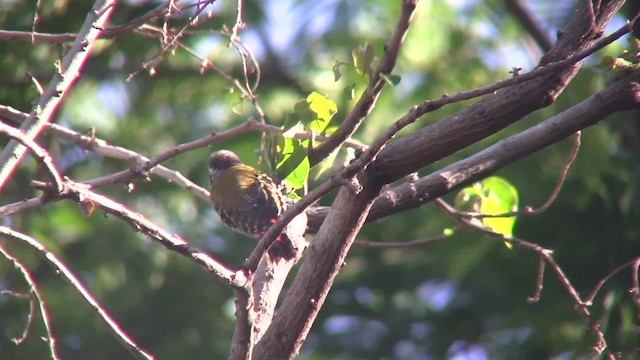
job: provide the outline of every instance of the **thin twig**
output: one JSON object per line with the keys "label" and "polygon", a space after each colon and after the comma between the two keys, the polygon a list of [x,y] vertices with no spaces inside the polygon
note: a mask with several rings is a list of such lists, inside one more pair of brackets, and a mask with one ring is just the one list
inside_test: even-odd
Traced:
{"label": "thin twig", "polygon": [[[435,203],[436,205],[453,216],[462,224],[470,228],[494,238],[504,241],[508,241],[518,246],[526,248],[538,253],[541,259],[552,267],[561,283],[565,288],[573,300],[577,311],[583,314],[590,325],[590,329],[597,337],[597,341],[592,348],[599,354],[603,352],[607,347],[607,343],[597,321],[592,320],[589,308],[591,305],[591,300],[583,301],[578,293],[562,269],[552,257],[552,251],[535,244],[519,238],[513,237],[508,238],[501,234],[496,233],[489,229],[477,224],[471,219],[461,216],[456,213],[455,209],[445,202],[439,199]],[[533,297],[528,299],[537,300],[539,293],[542,289],[541,282],[543,267],[540,265],[538,275],[536,291]],[[633,261],[640,261],[637,259]]]}
{"label": "thin twig", "polygon": [[18,141],[29,149],[30,149],[36,159],[41,163],[42,163],[49,174],[52,178],[57,192],[62,192],[63,188],[63,180],[51,157],[47,151],[41,147],[31,138],[26,136],[22,131],[0,122],[0,133],[3,133]]}
{"label": "thin twig", "polygon": [[30,301],[30,310],[26,326],[21,339],[15,339],[16,343],[18,344],[27,339],[31,328],[32,328],[35,316],[36,302],[40,312],[47,336],[45,339],[49,346],[51,357],[53,360],[61,359],[57,345],[57,339],[54,333],[52,319],[45,301],[39,286],[36,280],[32,275],[27,266],[14,256],[0,244],[0,253],[6,258],[13,263],[15,267],[19,270],[23,278],[30,288],[30,294],[26,296]]}
{"label": "thin twig", "polygon": [[543,289],[544,281],[544,274],[546,262],[544,257],[540,256],[539,255],[538,275],[537,275],[535,291],[533,295],[527,298],[527,301],[531,303],[539,301]]}
{"label": "thin twig", "polygon": [[[136,152],[122,147],[110,145],[107,141],[93,136],[84,135],[56,124],[45,124],[45,129],[54,135],[73,143],[77,144],[88,150],[96,151],[99,155],[125,160],[138,164],[127,170],[104,176],[85,182],[95,189],[111,184],[126,183],[148,172],[164,178],[192,192],[202,200],[209,202],[209,192],[191,181],[178,172],[158,164],[180,154],[200,147],[204,147],[221,140],[239,136],[246,133],[259,131],[273,133],[282,133],[282,129],[273,125],[263,124],[250,118],[244,123],[223,132],[207,136],[189,143],[179,145],[164,152],[161,159],[150,159]],[[45,203],[41,197],[37,197],[9,204],[0,207],[0,216],[6,216],[38,207]],[[7,106],[0,105],[0,116],[15,122],[20,122],[25,118],[26,114]],[[345,143],[354,148],[362,148],[360,143],[354,141]],[[302,139],[310,137],[309,133],[300,133],[293,136]],[[316,139],[323,140],[321,135]]]}
{"label": "thin twig", "polygon": [[[107,197],[91,191],[87,185],[74,182],[67,179],[65,183],[65,189],[62,194],[48,193],[49,197],[58,197],[72,200],[87,208],[92,209],[96,207],[124,221],[134,229],[146,235],[150,238],[158,242],[166,248],[174,251],[187,257],[208,271],[213,273],[226,283],[238,287],[245,286],[246,280],[243,276],[238,276],[235,271],[210,255],[203,251],[193,247],[185,240],[161,228],[139,213]],[[51,190],[46,183],[33,182],[35,186],[47,192]]]}
{"label": "thin twig", "polygon": [[92,187],[96,187],[103,186],[107,184],[111,184],[127,182],[137,177],[144,176],[161,163],[185,152],[211,145],[213,143],[226,139],[236,137],[240,135],[255,131],[255,127],[258,123],[257,121],[250,119],[241,124],[233,128],[218,133],[214,133],[203,138],[179,145],[167,150],[159,155],[150,159],[144,163],[126,170],[85,182]]}
{"label": "thin twig", "polygon": [[[22,335],[19,337],[14,337],[10,339],[16,344],[22,344],[26,340],[27,340],[31,332],[36,314],[37,301],[35,297],[32,293],[26,293],[18,292],[10,290],[2,290],[0,293],[1,294],[16,298],[25,299],[29,301],[29,313],[27,317],[27,322],[24,328]],[[13,257],[5,250],[0,246],[0,252],[8,259],[13,262]],[[19,265],[14,262],[14,267],[25,266],[20,263]]]}
{"label": "thin twig", "polygon": [[196,13],[190,17],[188,23],[183,26],[175,35],[171,36],[168,35],[167,24],[167,17],[172,14],[172,8],[175,8],[173,0],[171,0],[168,5],[168,9],[165,15],[165,22],[161,33],[164,40],[163,45],[159,51],[135,71],[128,76],[125,81],[129,82],[136,78],[143,70],[146,71],[150,69],[161,61],[164,54],[170,50],[180,38],[184,35],[187,30],[195,24],[194,20],[203,12],[206,6],[200,7],[196,7]]}
{"label": "thin twig", "polygon": [[[56,44],[74,41],[78,35],[77,33],[62,33],[56,34],[46,33],[42,33],[34,31],[24,31],[0,30],[0,40],[17,41],[30,41],[34,44],[45,43]],[[107,28],[104,29],[101,38],[112,38],[118,36],[125,36],[136,32],[139,27],[143,27],[145,22],[161,17],[168,11],[169,3],[175,0],[169,0],[153,9],[144,15],[130,21],[124,24]],[[190,8],[197,7],[202,4],[209,4],[212,0],[205,0],[207,1],[189,2],[179,9],[182,11]]]}
{"label": "thin twig", "polygon": [[[595,298],[602,287],[605,283],[619,272],[625,268],[630,267],[637,270],[638,264],[640,264],[640,257],[636,258],[618,266],[604,277],[600,279],[590,294],[585,300],[585,303],[592,304]],[[637,288],[637,271],[634,279],[633,278],[635,288]]]}
{"label": "thin twig", "polygon": [[463,216],[453,207],[441,199],[435,199],[434,204],[455,218],[461,224],[491,237],[500,239],[534,251],[540,255],[555,271],[559,279],[573,299],[579,311],[588,316],[590,316],[587,305],[582,299],[560,267],[555,261],[551,255],[553,251],[542,247],[536,244],[514,237],[507,237],[481,225],[472,219]]}
{"label": "thin twig", "polygon": [[[365,248],[392,249],[412,248],[435,244],[452,237],[448,233],[439,235],[424,239],[418,239],[409,241],[397,242],[384,242],[372,241],[358,240],[354,241],[354,246]],[[450,230],[456,232],[464,228],[461,226],[457,226]]]}
{"label": "thin twig", "polygon": [[56,269],[57,273],[62,274],[64,279],[80,293],[90,306],[108,326],[117,340],[136,358],[150,360],[155,359],[155,357],[140,347],[127,333],[82,283],[68,267],[55,254],[50,251],[40,242],[31,237],[4,226],[0,226],[0,233],[6,237],[18,240],[27,244],[33,248]]}
{"label": "thin twig", "polygon": [[[200,61],[200,63],[203,69],[208,69],[212,70],[233,84],[235,88],[239,90],[244,97],[251,99],[252,103],[257,97],[250,91],[245,88],[241,81],[228,74],[207,59],[201,56],[193,49],[182,42],[178,41],[176,45],[183,49],[192,56]],[[257,102],[253,104],[256,110],[260,117],[260,122],[264,124],[264,111],[258,106]]]}
{"label": "thin twig", "polygon": [[529,216],[538,215],[546,210],[554,203],[562,188],[566,179],[570,167],[576,158],[581,145],[581,131],[577,131],[574,135],[574,145],[571,152],[561,171],[560,175],[552,192],[544,203],[539,208],[532,208],[531,206],[527,206],[521,209],[516,211],[498,214],[486,214],[474,212],[463,212],[464,215],[478,219],[486,218],[509,217],[522,215]]}
{"label": "thin twig", "polygon": [[[94,135],[88,136],[54,123],[46,123],[45,131],[70,143],[81,146],[85,150],[92,151],[106,157],[124,160],[140,166],[147,163],[150,159],[139,153],[123,147],[109,144],[106,140],[99,138]],[[202,139],[208,139],[201,143],[201,147],[208,146],[212,142],[241,135],[246,132],[264,132],[276,134],[283,134],[283,128],[261,123],[249,118],[246,122],[232,129],[228,129],[232,133],[225,132],[208,136]],[[161,165],[156,165],[149,170],[149,172],[176,184],[188,190],[201,199],[207,202],[209,201],[209,192],[191,181],[179,172]],[[5,206],[0,207],[0,216],[6,216],[18,212],[27,210],[43,204],[34,198]],[[0,119],[4,118],[18,124],[22,122],[29,115],[9,106],[0,105]],[[122,183],[133,180],[130,177],[112,181],[102,177],[91,181],[92,188],[97,188],[109,184]],[[356,149],[362,149],[366,146],[356,141],[347,141],[344,145]],[[295,139],[307,139],[312,135],[307,132],[292,134]],[[316,135],[315,140],[324,141],[325,137],[321,135]],[[165,153],[174,153],[171,149]],[[216,138],[210,140],[211,136]],[[233,129],[243,129],[239,131]]]}
{"label": "thin twig", "polygon": [[634,303],[640,312],[640,286],[639,275],[640,263],[640,259],[636,259],[636,260],[632,267],[632,283],[633,285],[630,291]]}
{"label": "thin twig", "polygon": [[435,100],[426,100],[420,104],[413,107],[403,118],[410,117],[417,117],[413,121],[427,113],[434,111],[444,106],[465,100],[469,100],[480,96],[492,93],[498,90],[531,80],[550,73],[575,63],[600,50],[631,31],[633,25],[640,16],[640,14],[633,19],[608,36],[601,39],[582,51],[577,52],[562,60],[542,66],[536,68],[527,73],[496,82],[489,85],[470,90],[461,91],[453,95],[444,94],[442,98]]}
{"label": "thin twig", "polygon": [[[21,129],[26,137],[35,140],[43,130],[44,124],[52,120],[53,115],[75,83],[85,62],[88,58],[96,41],[99,37],[103,28],[107,23],[113,10],[114,0],[97,0],[92,9],[88,13],[78,37],[60,63],[59,74],[54,75],[45,92],[40,98],[28,118],[22,125]],[[0,195],[4,191],[5,187],[12,175],[26,155],[27,147],[12,139],[0,155]]]}

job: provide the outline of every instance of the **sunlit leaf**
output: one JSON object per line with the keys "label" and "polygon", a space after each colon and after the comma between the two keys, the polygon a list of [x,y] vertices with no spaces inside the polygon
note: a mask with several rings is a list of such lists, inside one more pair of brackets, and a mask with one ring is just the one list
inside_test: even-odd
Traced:
{"label": "sunlit leaf", "polygon": [[[485,197],[484,197],[480,207],[480,213],[490,215],[502,214],[517,211],[518,207],[519,198],[517,189],[505,179],[498,177],[490,177],[481,182]],[[485,218],[481,219],[484,225],[490,228],[495,232],[503,235],[507,238],[513,237],[513,230],[516,220],[516,216],[506,217]],[[505,242],[506,246],[511,248],[510,242]]]}
{"label": "sunlit leaf", "polygon": [[337,113],[337,104],[316,92],[313,92],[306,98],[309,105],[309,109],[316,114],[315,119],[309,122],[309,129],[317,133],[322,133],[328,125],[334,114]]}
{"label": "sunlit leaf", "polygon": [[310,170],[310,164],[308,156],[305,155],[301,162],[299,163],[297,167],[290,172],[288,176],[283,179],[290,185],[290,186],[296,190],[303,188],[308,179],[309,174]]}
{"label": "sunlit leaf", "polygon": [[310,140],[304,140],[302,141],[288,137],[284,137],[284,146],[282,150],[283,158],[278,164],[276,173],[278,179],[282,179],[295,189],[299,189],[303,187],[305,182],[307,181],[310,169],[310,165],[307,154],[307,146]]}
{"label": "sunlit leaf", "polygon": [[[490,177],[461,190],[456,199],[456,207],[468,206],[465,210],[470,210],[486,215],[497,215],[517,211],[519,204],[519,197],[517,189],[505,179],[500,177]],[[491,217],[481,218],[480,222],[486,227],[497,233],[501,234],[506,238],[511,238],[513,235],[513,230],[516,220],[516,216],[510,216],[508,217]],[[505,241],[505,245],[509,248],[513,247],[510,242]]]}
{"label": "sunlit leaf", "polygon": [[366,43],[364,47],[364,53],[363,55],[364,59],[363,64],[365,68],[365,71],[369,73],[371,72],[371,66],[375,57],[375,45],[371,43]]}

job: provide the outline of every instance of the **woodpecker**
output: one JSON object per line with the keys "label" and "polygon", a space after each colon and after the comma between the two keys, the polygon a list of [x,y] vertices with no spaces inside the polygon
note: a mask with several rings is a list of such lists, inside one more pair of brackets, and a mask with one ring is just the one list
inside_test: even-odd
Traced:
{"label": "woodpecker", "polygon": [[[209,166],[211,186],[210,199],[216,211],[224,223],[233,230],[255,238],[260,238],[278,219],[286,209],[289,203],[276,184],[268,175],[250,166],[244,164],[236,154],[227,150],[221,150],[210,155]],[[272,244],[269,250],[269,255],[274,258],[292,259],[295,255],[295,251],[289,239],[285,235],[281,235]]]}

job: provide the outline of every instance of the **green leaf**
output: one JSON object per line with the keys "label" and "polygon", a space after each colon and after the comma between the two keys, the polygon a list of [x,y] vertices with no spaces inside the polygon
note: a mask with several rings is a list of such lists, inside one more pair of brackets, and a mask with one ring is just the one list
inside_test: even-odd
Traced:
{"label": "green leaf", "polygon": [[309,140],[299,140],[288,137],[285,136],[283,150],[282,148],[283,159],[277,164],[276,177],[285,181],[292,187],[297,190],[303,187],[308,178],[310,169],[310,165],[307,154],[307,147],[309,143]]}
{"label": "green leaf", "polygon": [[316,114],[311,110],[309,104],[307,100],[299,100],[294,106],[294,112],[298,118],[300,122],[304,124],[308,124],[316,118]]}
{"label": "green leaf", "polygon": [[365,43],[364,45],[357,48],[352,51],[353,64],[358,74],[363,75],[371,73],[371,65],[375,57],[375,45],[369,43]]}
{"label": "green leaf", "polygon": [[364,47],[364,64],[367,73],[371,73],[371,65],[375,57],[375,45],[371,43],[366,43]]}
{"label": "green leaf", "polygon": [[330,136],[340,127],[336,126],[330,126],[325,129],[324,133],[326,136]]}
{"label": "green leaf", "polygon": [[[490,177],[480,182],[475,184],[462,190],[456,200],[470,204],[473,210],[486,215],[497,215],[517,211],[519,204],[519,195],[517,189],[509,182],[505,179],[500,177]],[[509,217],[490,217],[481,219],[482,224],[497,233],[501,234],[507,238],[513,237],[513,230],[517,217],[511,216]],[[505,244],[508,248],[512,248],[512,244],[505,240]]]}
{"label": "green leaf", "polygon": [[321,133],[325,130],[333,116],[337,111],[337,104],[330,100],[326,99],[326,97],[316,92],[312,92],[307,98],[308,108],[316,115],[315,118],[308,123],[309,129],[314,132]]}
{"label": "green leaf", "polygon": [[401,80],[401,76],[397,75],[380,73],[380,75],[386,82],[392,86],[394,86],[398,85]]}
{"label": "green leaf", "polygon": [[[482,189],[485,195],[480,207],[480,213],[490,215],[501,214],[516,211],[518,210],[519,195],[517,189],[505,179],[498,177],[491,177],[481,181]],[[516,220],[515,216],[507,217],[485,218],[481,219],[484,225],[490,228],[495,232],[503,235],[507,238],[513,237],[513,230]],[[509,248],[512,247],[511,243],[505,241],[505,245]]]}
{"label": "green leaf", "polygon": [[284,179],[288,184],[296,190],[303,188],[308,179],[310,171],[310,164],[309,159],[306,155],[295,169]]}
{"label": "green leaf", "polygon": [[462,189],[456,196],[454,204],[457,209],[463,211],[478,211],[483,194],[480,183],[475,183],[468,187]]}

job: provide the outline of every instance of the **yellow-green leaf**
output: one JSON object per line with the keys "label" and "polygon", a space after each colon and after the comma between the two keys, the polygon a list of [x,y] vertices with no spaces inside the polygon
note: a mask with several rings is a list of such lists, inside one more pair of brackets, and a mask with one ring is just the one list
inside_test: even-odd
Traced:
{"label": "yellow-green leaf", "polygon": [[310,140],[304,140],[302,141],[288,137],[284,137],[284,146],[282,150],[283,157],[277,166],[276,177],[285,181],[292,187],[297,190],[303,187],[308,178],[310,169],[310,165],[307,154],[307,147]]}
{"label": "yellow-green leaf", "polygon": [[316,114],[315,118],[309,122],[309,129],[318,133],[322,133],[328,125],[334,114],[337,113],[337,104],[324,96],[316,92],[312,92],[307,98],[308,107],[312,112]]}
{"label": "yellow-green leaf", "polygon": [[[498,215],[517,211],[519,204],[519,195],[517,189],[509,182],[503,178],[495,176],[486,179],[469,187],[463,189],[458,195],[456,199],[457,206],[464,205],[470,205],[470,210],[478,212],[485,215]],[[517,216],[510,216],[508,217],[489,217],[481,219],[482,224],[493,231],[502,235],[506,238],[513,238],[513,231]],[[505,240],[505,244],[508,248],[512,248],[512,244]]]}

